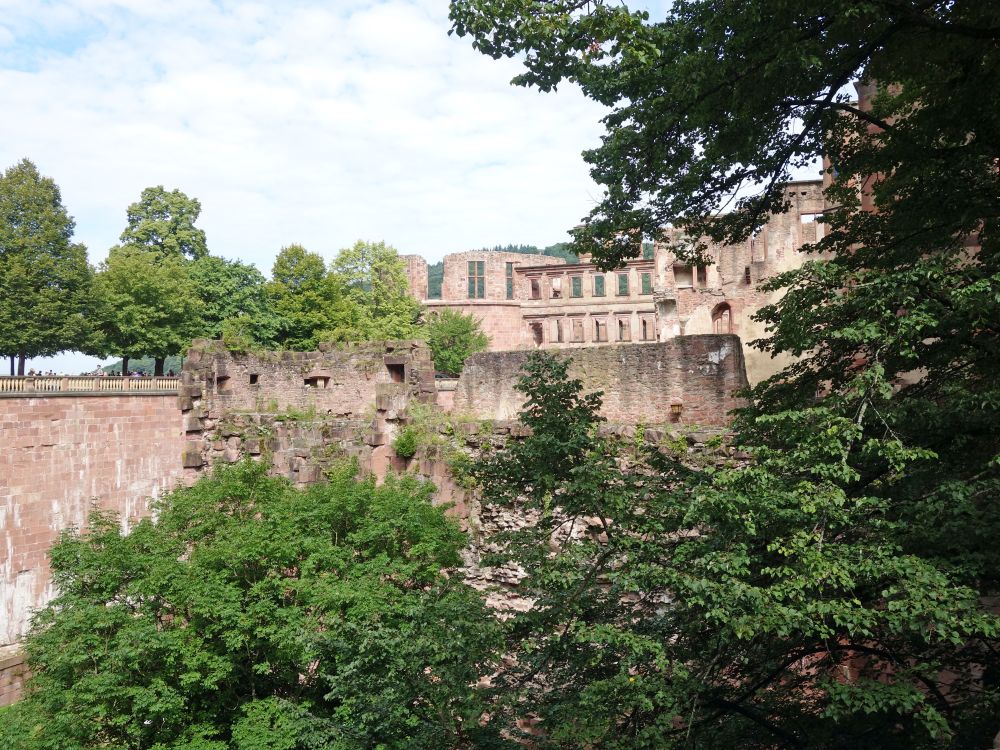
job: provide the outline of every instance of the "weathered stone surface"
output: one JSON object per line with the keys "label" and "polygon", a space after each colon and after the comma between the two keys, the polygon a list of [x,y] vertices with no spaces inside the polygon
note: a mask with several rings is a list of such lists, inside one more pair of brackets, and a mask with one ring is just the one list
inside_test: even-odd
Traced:
{"label": "weathered stone surface", "polygon": [[[747,385],[741,345],[738,337],[726,334],[676,337],[660,343],[622,345],[575,349],[569,375],[582,380],[586,391],[603,391],[602,416],[614,423],[626,424],[675,422],[684,425],[725,425],[729,422],[728,412],[744,403],[734,394]],[[478,353],[467,360],[454,397],[454,410],[484,419],[511,419],[520,411],[524,396],[515,389],[528,351]],[[678,401],[683,403],[679,414],[671,406]]]}

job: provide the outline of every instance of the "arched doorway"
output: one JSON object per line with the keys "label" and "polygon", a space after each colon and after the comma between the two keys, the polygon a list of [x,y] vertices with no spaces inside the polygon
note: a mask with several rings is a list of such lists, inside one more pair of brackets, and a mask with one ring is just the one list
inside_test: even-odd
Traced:
{"label": "arched doorway", "polygon": [[727,334],[732,333],[732,312],[729,303],[721,303],[714,308],[712,312],[712,321],[713,333],[718,334]]}

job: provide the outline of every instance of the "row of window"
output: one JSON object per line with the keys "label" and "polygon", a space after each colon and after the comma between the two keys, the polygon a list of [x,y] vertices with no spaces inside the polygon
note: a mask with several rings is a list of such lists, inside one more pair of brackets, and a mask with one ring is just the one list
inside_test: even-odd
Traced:
{"label": "row of window", "polygon": [[[540,346],[545,343],[584,343],[586,327],[584,318],[576,318],[564,319],[558,318],[553,321],[547,336],[544,321],[530,321],[529,328],[535,345]],[[628,342],[632,340],[632,317],[617,317],[614,324],[615,340],[619,342]],[[608,321],[604,318],[591,318],[591,342],[602,343],[609,341]],[[653,341],[656,337],[653,321],[651,317],[640,317],[637,335],[639,341]]]}
{"label": "row of window", "polygon": [[[673,266],[675,282],[678,287],[703,287],[707,285],[707,271],[706,267]],[[485,261],[468,261],[468,298],[473,299],[485,299]],[[628,296],[630,292],[630,274],[625,272],[615,274],[616,296]],[[607,295],[605,274],[597,273],[592,276],[592,297],[603,297]],[[569,297],[574,298],[583,298],[583,275],[574,275],[569,277]],[[505,269],[506,299],[514,299],[514,263],[508,262]],[[651,295],[653,291],[652,272],[639,272],[640,295]],[[542,299],[542,279],[535,278],[529,280],[530,299],[536,300]],[[563,298],[562,277],[553,277],[550,284],[552,300]]]}

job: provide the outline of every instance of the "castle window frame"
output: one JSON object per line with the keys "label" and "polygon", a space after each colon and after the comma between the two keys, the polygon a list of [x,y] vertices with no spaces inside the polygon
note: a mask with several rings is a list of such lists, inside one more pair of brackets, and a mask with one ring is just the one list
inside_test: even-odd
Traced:
{"label": "castle window frame", "polygon": [[514,264],[513,262],[506,262],[506,273],[505,277],[506,281],[506,299],[510,300],[514,298],[514,276],[513,272]]}
{"label": "castle window frame", "polygon": [[594,332],[594,341],[600,343],[607,342],[608,338],[607,321],[602,318],[595,318],[594,321],[595,325]]}
{"label": "castle window frame", "polygon": [[602,297],[606,296],[606,280],[604,274],[596,274],[593,278],[593,297]]}
{"label": "castle window frame", "polygon": [[478,261],[468,261],[468,299],[481,299],[485,298],[485,261],[480,260]]}
{"label": "castle window frame", "polygon": [[641,284],[640,294],[645,295],[650,295],[653,293],[652,284],[652,276],[651,272],[642,272],[640,275],[640,286]]}
{"label": "castle window frame", "polygon": [[571,321],[571,342],[576,343],[582,343],[585,341],[584,330],[584,322],[582,318],[573,318]]}
{"label": "castle window frame", "polygon": [[617,276],[617,292],[616,296],[629,296],[629,273],[619,273]]}
{"label": "castle window frame", "polygon": [[620,342],[631,342],[631,332],[630,319],[627,317],[619,317],[617,320],[617,340]]}
{"label": "castle window frame", "polygon": [[580,298],[583,296],[582,287],[582,277],[578,276],[571,276],[571,297],[576,298]]}
{"label": "castle window frame", "polygon": [[530,299],[535,300],[541,300],[541,286],[540,279],[536,278],[529,279]]}

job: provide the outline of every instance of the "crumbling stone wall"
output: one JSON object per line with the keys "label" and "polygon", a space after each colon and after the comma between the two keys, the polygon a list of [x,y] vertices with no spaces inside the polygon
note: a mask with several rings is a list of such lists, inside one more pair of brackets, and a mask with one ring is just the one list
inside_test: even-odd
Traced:
{"label": "crumbling stone wall", "polygon": [[319,479],[322,457],[343,454],[356,456],[364,469],[384,472],[392,461],[390,443],[411,399],[432,404],[436,395],[430,352],[424,342],[408,341],[371,342],[344,346],[322,345],[319,352],[231,353],[219,341],[197,341],[190,350],[184,365],[179,406],[183,413],[187,443],[183,455],[184,467],[200,469],[220,461],[234,462],[245,456],[268,458],[275,472],[301,485]]}
{"label": "crumbling stone wall", "polygon": [[[573,350],[570,376],[582,379],[586,391],[604,391],[601,414],[610,421],[637,424],[666,423],[675,422],[681,425],[725,425],[730,421],[729,412],[744,403],[735,393],[747,386],[742,349],[736,335],[708,335],[676,337],[660,343],[620,345]],[[529,352],[482,352],[469,358],[458,381],[452,410],[482,419],[512,419],[520,410],[524,397],[514,389]]]}

